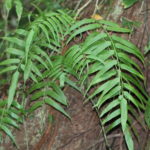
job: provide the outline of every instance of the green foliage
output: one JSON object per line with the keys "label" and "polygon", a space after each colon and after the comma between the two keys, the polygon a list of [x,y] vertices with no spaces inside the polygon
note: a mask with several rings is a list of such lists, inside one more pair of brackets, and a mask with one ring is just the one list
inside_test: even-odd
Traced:
{"label": "green foliage", "polygon": [[150,129],[150,102],[149,100],[145,110],[145,121],[149,129]]}
{"label": "green foliage", "polygon": [[150,43],[149,41],[146,47],[145,45],[144,52],[146,56],[150,51]]}
{"label": "green foliage", "polygon": [[[135,45],[124,39],[115,35],[111,35],[107,32],[111,30],[114,31],[125,32],[130,31],[122,28],[117,25],[109,23],[108,25],[104,20],[97,22],[99,23],[99,27],[97,23],[93,25],[95,28],[103,27],[104,31],[100,33],[99,32],[95,32],[89,35],[85,41],[79,46],[74,46],[70,48],[66,54],[66,60],[68,64],[72,65],[72,69],[73,67],[79,75],[80,83],[82,84],[88,80],[90,80],[84,85],[87,85],[85,95],[91,95],[87,96],[87,100],[95,101],[94,107],[100,110],[100,116],[103,120],[102,121],[103,125],[110,125],[107,130],[108,131],[112,130],[119,125],[121,125],[125,138],[128,148],[132,150],[134,146],[133,145],[132,137],[130,132],[130,128],[132,125],[132,116],[137,117],[137,113],[145,109],[145,105],[148,97],[146,93],[141,86],[144,81],[144,77],[141,70],[137,64],[130,58],[129,59],[129,54],[133,55],[143,63],[144,59],[142,55]],[[87,26],[87,20],[85,20],[85,26],[75,30],[73,33],[70,33],[71,36],[69,40],[78,34],[89,29],[89,23]],[[92,93],[90,92],[93,87],[95,89]],[[79,22],[72,26],[77,26]],[[84,20],[81,21],[84,22]]]}
{"label": "green foliage", "polygon": [[11,107],[9,108],[8,109],[8,105],[10,105],[8,100],[2,100],[1,98],[0,103],[0,130],[4,132],[10,137],[12,141],[16,144],[15,141],[15,139],[11,132],[11,127],[19,128],[19,123],[23,123],[22,122],[21,114],[24,113],[24,110],[22,106],[15,100],[11,103]]}
{"label": "green foliage", "polygon": [[124,7],[125,9],[130,7],[136,3],[137,2],[139,1],[137,0],[122,0],[123,2]]}
{"label": "green foliage", "polygon": [[[68,14],[60,10],[57,12],[50,12],[38,17],[25,29],[16,29],[12,35],[3,38],[3,40],[7,41],[9,47],[6,47],[5,54],[10,57],[0,62],[0,66],[1,66],[0,70],[0,74],[3,75],[12,74],[12,78],[8,92],[7,106],[6,109],[11,110],[14,99],[16,97],[16,93],[20,95],[25,90],[27,81],[29,81],[32,83],[30,92],[27,93],[26,96],[27,97],[31,95],[31,101],[40,100],[35,102],[28,111],[30,113],[36,109],[44,104],[50,105],[65,115],[70,118],[70,116],[68,115],[60,104],[67,106],[67,101],[65,96],[62,90],[56,83],[56,79],[61,78],[65,75],[61,65],[62,61],[61,61],[60,57],[52,57],[61,53],[62,43],[64,39],[64,34],[66,30],[69,26],[73,20]],[[19,84],[22,84],[23,90],[17,92]],[[5,132],[14,140],[10,131],[9,132]],[[5,126],[1,126],[1,128],[4,132]],[[6,121],[3,119],[1,119],[1,122]],[[56,76],[58,72],[60,75]]]}
{"label": "green foliage", "polygon": [[20,0],[5,0],[3,6],[3,15],[4,19],[7,19],[9,15],[10,11],[14,6],[15,8],[18,19],[18,23],[20,21],[23,10],[22,1]]}
{"label": "green foliage", "polygon": [[[62,3],[65,1],[63,0],[34,0],[33,3],[36,4],[41,4],[42,6],[43,7],[47,9],[49,11],[54,11],[62,8],[61,2]],[[31,0],[30,0],[31,2],[33,1]]]}
{"label": "green foliage", "polygon": [[[22,97],[22,104],[28,97],[31,102],[31,106],[27,112],[31,113],[38,108],[45,104],[53,107],[69,118],[70,118],[69,114],[66,112],[64,106],[69,106],[63,89],[67,84],[80,91],[85,97],[85,102],[92,101],[93,106],[98,112],[99,117],[102,119],[102,125],[107,126],[106,131],[109,132],[119,126],[121,127],[127,145],[129,150],[133,150],[134,146],[132,138],[134,131],[132,124],[134,118],[138,120],[138,114],[145,109],[148,97],[143,87],[144,77],[140,67],[130,58],[130,55],[134,56],[142,63],[144,63],[144,57],[136,46],[130,42],[112,33],[130,33],[131,29],[121,28],[118,24],[104,20],[84,19],[80,21],[76,21],[71,17],[69,12],[59,10],[55,12],[44,12],[39,15],[34,16],[27,27],[17,29],[8,36],[2,38],[8,43],[5,52],[5,58],[0,64],[0,75],[8,75],[11,80],[8,92],[8,99],[4,101],[4,105],[0,105],[0,113],[2,110],[0,129],[6,133],[15,142],[14,138],[8,125],[18,127],[18,123],[20,120],[20,112],[23,113],[23,106],[16,101],[17,95],[21,96],[24,92],[24,97]],[[88,35],[82,43],[73,45],[64,53],[64,47],[76,38],[82,38],[85,33]],[[6,9],[8,13],[11,8],[11,1],[8,0]],[[77,82],[71,80],[70,75],[76,78]],[[19,90],[20,83],[23,89]],[[13,113],[13,117],[9,114]],[[20,20],[19,15],[18,16],[18,20]]]}
{"label": "green foliage", "polygon": [[136,28],[140,27],[141,23],[142,22],[134,21],[130,20],[124,17],[121,18],[123,19],[121,19],[123,27],[125,27],[129,29],[132,29],[132,31],[135,27]]}

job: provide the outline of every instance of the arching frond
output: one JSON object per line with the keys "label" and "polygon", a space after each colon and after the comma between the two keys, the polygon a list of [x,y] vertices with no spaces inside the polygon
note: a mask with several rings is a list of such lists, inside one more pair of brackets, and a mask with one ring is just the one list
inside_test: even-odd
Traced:
{"label": "arching frond", "polygon": [[[70,64],[80,76],[81,83],[87,85],[86,89],[85,94],[89,95],[86,101],[90,100],[94,102],[94,107],[100,111],[100,116],[102,120],[103,125],[110,124],[108,131],[113,130],[116,126],[121,125],[124,134],[128,149],[133,149],[133,144],[130,127],[131,125],[132,115],[135,116],[140,111],[144,110],[147,102],[148,97],[147,93],[143,90],[144,76],[142,72],[140,67],[131,59],[129,55],[136,57],[142,64],[144,61],[143,56],[136,46],[124,39],[120,37],[113,35],[109,34],[109,31],[122,32],[129,32],[129,30],[124,29],[115,24],[103,20],[98,22],[102,25],[102,33],[97,32],[90,34],[82,44],[75,46],[71,47],[65,55],[66,63]],[[83,26],[83,30],[79,27],[91,21],[86,19],[85,22],[83,20],[72,27],[73,29],[78,28],[72,35],[69,40],[79,34],[88,30],[92,30],[86,26]]]}

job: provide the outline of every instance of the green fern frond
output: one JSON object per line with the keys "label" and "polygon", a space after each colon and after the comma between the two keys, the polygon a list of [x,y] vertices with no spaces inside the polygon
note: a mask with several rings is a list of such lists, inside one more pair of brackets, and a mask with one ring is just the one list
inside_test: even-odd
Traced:
{"label": "green fern frond", "polygon": [[[47,104],[53,107],[57,110],[64,114],[65,115],[70,118],[70,117],[63,108],[60,104],[67,106],[68,105],[67,103],[67,99],[60,87],[53,82],[43,81],[42,81],[38,83],[33,85],[29,90],[29,94],[33,95],[31,97],[31,101],[36,101],[34,100],[38,101],[34,103],[31,107],[29,111],[30,112],[31,112],[45,104]],[[36,100],[40,99],[39,100],[39,101]]]}
{"label": "green fern frond", "polygon": [[[74,46],[69,49],[65,56],[66,58],[66,63],[69,63],[80,75],[81,84],[82,83],[89,84],[86,88],[85,94],[90,94],[86,101],[91,100],[95,102],[94,107],[100,110],[100,116],[103,120],[102,121],[103,125],[111,123],[107,130],[109,131],[115,128],[116,126],[121,125],[126,141],[127,145],[129,149],[133,149],[133,143],[129,127],[132,125],[128,122],[132,119],[131,115],[137,116],[135,114],[144,109],[147,102],[148,94],[142,89],[142,83],[144,83],[144,76],[140,68],[129,56],[130,54],[136,57],[143,63],[144,61],[143,56],[138,49],[138,48],[128,41],[120,37],[112,35],[109,35],[109,31],[122,32],[130,32],[130,31],[119,27],[119,26],[110,22],[105,21],[99,21],[101,25],[103,32],[101,33],[93,33],[87,37],[85,41],[79,46]],[[70,37],[69,41],[77,35],[92,29],[87,27],[87,24],[81,28],[76,30]],[[84,21],[80,22],[72,28],[74,29],[78,28],[84,24]],[[92,93],[90,92],[92,88],[95,90]],[[85,25],[88,21],[92,20],[85,20]],[[88,83],[86,83],[88,79]]]}
{"label": "green fern frond", "polygon": [[[63,58],[61,62],[61,57],[52,58],[53,56],[61,53],[62,44],[64,39],[65,33],[74,20],[65,12],[60,10],[55,13],[45,13],[41,15],[43,16],[39,16],[25,29],[17,29],[11,34],[7,37],[3,37],[3,40],[7,41],[9,46],[5,52],[10,58],[6,60],[3,60],[0,64],[1,68],[0,69],[0,74],[5,74],[9,73],[12,77],[9,89],[8,91],[7,110],[11,112],[12,117],[17,117],[17,113],[16,116],[12,109],[14,101],[17,91],[18,87],[18,83],[23,79],[24,83],[23,88],[25,88],[27,81],[31,80],[34,85],[33,86],[37,86],[41,83],[44,83],[48,77],[52,80],[51,84],[45,85],[45,87],[40,87],[39,91],[37,90],[32,92],[31,100],[37,101],[31,106],[30,112],[43,105],[44,104],[50,105],[65,115],[70,118],[68,114],[61,105],[67,106],[67,100],[62,90],[55,82],[56,80],[60,80],[60,84],[63,88],[65,82],[72,83],[71,81],[67,80],[67,75],[64,66],[63,70]],[[1,124],[1,130],[5,132],[14,142],[14,138],[7,124],[9,124],[12,126],[18,127],[17,124],[12,119],[2,115],[1,122],[4,124]],[[19,20],[21,14],[17,13]],[[9,6],[8,12],[11,8]],[[19,4],[15,1],[18,6]],[[70,84],[74,85],[75,88],[75,84]],[[0,111],[2,111],[1,107]]]}
{"label": "green fern frond", "polygon": [[14,144],[16,144],[15,141],[15,139],[13,135],[12,134],[11,129],[12,127],[19,128],[19,123],[22,123],[22,119],[21,115],[24,111],[22,106],[16,101],[13,101],[11,107],[12,108],[6,109],[8,108],[7,106],[11,104],[7,103],[10,101],[6,100],[0,100],[0,130],[6,133],[12,140]]}

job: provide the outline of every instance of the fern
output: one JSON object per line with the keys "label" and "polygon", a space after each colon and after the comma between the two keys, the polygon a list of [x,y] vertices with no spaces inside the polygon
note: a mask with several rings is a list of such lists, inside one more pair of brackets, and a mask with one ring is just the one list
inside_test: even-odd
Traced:
{"label": "fern", "polygon": [[[25,98],[29,97],[32,105],[28,112],[31,113],[38,108],[45,104],[49,105],[53,107],[69,118],[71,117],[69,115],[65,110],[63,106],[68,106],[67,99],[63,91],[63,87],[67,84],[80,91],[85,96],[86,102],[91,101],[95,109],[97,110],[99,118],[102,119],[102,126],[107,126],[106,131],[109,132],[119,126],[121,126],[124,137],[129,150],[133,150],[134,148],[132,137],[135,129],[131,130],[133,118],[138,119],[137,114],[144,110],[147,103],[148,96],[143,87],[144,77],[140,67],[130,58],[130,55],[135,56],[141,63],[145,62],[143,56],[137,47],[130,42],[116,35],[112,35],[111,32],[125,33],[129,33],[131,30],[120,27],[118,24],[108,21],[102,20],[97,21],[93,19],[84,19],[80,21],[75,21],[67,12],[60,10],[53,12],[45,12],[35,17],[25,29],[17,29],[12,35],[2,38],[8,42],[9,47],[4,51],[9,58],[0,62],[0,74],[11,74],[12,76],[10,86],[8,92],[8,98],[6,102],[6,110],[11,111],[14,107],[15,99],[18,88],[18,83],[22,82],[23,89],[20,93],[26,91]],[[75,38],[84,34],[82,33],[87,33],[87,37],[82,43],[71,46],[62,56],[63,48],[67,45]],[[1,115],[1,123],[5,125],[0,127],[0,129],[13,139],[11,131],[5,128],[7,126],[4,116],[8,114],[5,111],[5,115]],[[71,80],[69,76],[74,76],[77,80],[77,82]],[[30,82],[30,88],[27,89],[27,82]],[[20,111],[22,108],[18,107]],[[11,123],[11,125],[17,125],[12,123]]]}
{"label": "fern", "polygon": [[[144,110],[147,103],[148,95],[143,89],[142,84],[144,81],[144,76],[140,68],[129,56],[130,54],[133,55],[143,63],[144,59],[142,55],[138,49],[133,44],[126,40],[120,37],[114,35],[110,35],[107,31],[129,32],[129,30],[121,28],[118,25],[106,22],[102,20],[103,21],[99,21],[100,25],[102,28],[103,32],[100,33],[98,32],[93,33],[87,37],[87,39],[79,46],[74,46],[70,48],[66,54],[66,59],[67,63],[71,64],[72,66],[80,76],[80,83],[87,85],[85,93],[85,97],[87,94],[87,99],[86,101],[90,100],[94,102],[94,108],[99,109],[99,117],[102,118],[102,125],[109,125],[106,131],[108,132],[119,126],[120,124],[129,150],[133,150],[133,144],[130,126],[132,126],[132,115],[138,120],[137,113]],[[79,28],[72,34],[71,38],[77,35],[76,33],[80,34],[83,31],[89,30],[86,25],[80,28],[76,25],[73,25]],[[83,25],[84,20],[82,22],[75,23]],[[94,91],[92,93],[90,89],[94,89]],[[87,20],[84,21],[87,22]]]}
{"label": "fern", "polygon": [[[31,112],[43,104],[48,104],[55,108],[69,117],[69,116],[60,105],[59,103],[67,105],[66,98],[61,90],[55,82],[56,74],[51,74],[55,69],[57,74],[59,72],[56,61],[60,63],[59,59],[53,62],[51,60],[51,56],[61,53],[60,50],[66,29],[68,28],[73,19],[61,10],[55,13],[48,13],[43,16],[38,17],[28,26],[27,30],[23,29],[18,29],[14,32],[15,36],[5,37],[3,39],[9,42],[10,47],[5,50],[6,54],[9,55],[9,59],[5,60],[0,63],[1,68],[0,70],[0,74],[5,74],[9,72],[12,76],[10,87],[8,92],[7,109],[11,109],[15,96],[18,87],[18,83],[21,81],[21,77],[23,77],[24,87],[23,92],[25,89],[27,80],[31,80],[33,83],[32,89],[40,84],[46,83],[47,78],[51,75],[54,81],[52,82],[50,81],[51,84],[45,84],[38,89],[43,92],[37,92],[32,95],[31,101],[35,95],[36,99],[40,98],[45,101],[34,103],[29,112]],[[62,21],[62,18],[66,18]],[[0,119],[3,121],[5,119]],[[51,94],[48,92],[51,91]],[[59,100],[62,99],[62,102]],[[40,94],[40,96],[36,95]]]}
{"label": "fern", "polygon": [[7,109],[8,103],[8,101],[6,100],[0,100],[0,127],[1,131],[5,132],[11,139],[15,144],[17,147],[17,144],[15,143],[15,139],[11,132],[11,129],[9,128],[14,127],[18,129],[19,129],[19,123],[23,123],[22,122],[21,114],[24,114],[24,110],[22,106],[16,101],[13,101],[11,107],[12,108]]}

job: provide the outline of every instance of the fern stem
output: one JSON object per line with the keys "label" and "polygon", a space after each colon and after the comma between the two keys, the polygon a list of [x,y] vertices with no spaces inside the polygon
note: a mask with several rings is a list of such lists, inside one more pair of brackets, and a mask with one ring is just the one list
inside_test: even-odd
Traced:
{"label": "fern stem", "polygon": [[[99,116],[99,110],[96,108],[94,108],[99,118],[99,123],[102,129],[103,134],[106,147],[107,150],[112,150],[109,144],[105,130],[105,127],[103,126],[101,118]],[[90,99],[90,103],[91,102],[93,106],[95,105],[93,101]]]}
{"label": "fern stem", "polygon": [[104,29],[106,33],[108,36],[108,37],[110,40],[115,51],[115,56],[117,60],[117,65],[119,70],[118,71],[118,76],[120,80],[119,84],[121,88],[120,93],[120,95],[123,95],[123,87],[122,80],[123,80],[120,74],[121,74],[121,69],[119,60],[116,47],[115,48],[114,42],[113,42],[111,37],[108,32]]}
{"label": "fern stem", "polygon": [[23,122],[25,133],[25,140],[26,146],[26,150],[29,150],[29,142],[28,137],[27,128],[24,116],[23,118],[23,120],[24,124]]}

